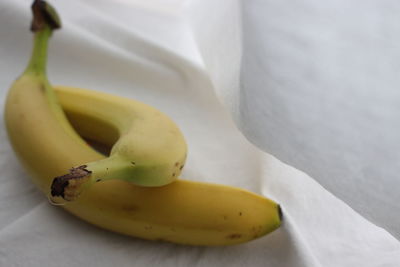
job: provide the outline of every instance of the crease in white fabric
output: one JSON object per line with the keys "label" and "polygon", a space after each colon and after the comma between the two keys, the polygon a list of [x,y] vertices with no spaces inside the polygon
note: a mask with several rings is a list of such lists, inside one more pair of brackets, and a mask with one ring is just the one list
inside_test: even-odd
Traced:
{"label": "crease in white fabric", "polygon": [[[130,28],[123,24],[118,22],[117,20],[105,12],[101,12],[96,9],[90,9],[90,13],[97,14],[96,20],[90,20],[91,23],[103,31],[118,37],[124,37],[124,39],[134,43],[139,44],[139,46],[135,46],[129,47],[120,43],[113,42],[116,40],[108,40],[98,32],[89,30],[87,24],[83,25],[79,25],[79,23],[73,23],[75,30],[81,30],[86,32],[84,34],[93,35],[111,45],[116,46],[130,54],[134,53],[136,55],[140,54],[144,54],[147,56],[142,59],[152,62],[162,63],[168,65],[170,60],[160,61],[160,60],[172,58],[181,62],[183,61],[198,69],[204,70],[204,63],[197,49],[191,49],[198,54],[192,55],[190,59],[179,54],[175,51],[161,44],[149,39],[137,31],[136,32],[134,27]],[[196,43],[189,43],[195,47],[196,47]],[[186,36],[192,36],[192,35],[186,32]],[[136,48],[133,53],[132,47]],[[89,7],[91,5],[83,4]]]}
{"label": "crease in white fabric", "polygon": [[[104,23],[103,25],[114,25],[116,29],[123,29],[123,30],[130,33],[129,35],[132,36],[132,34],[147,44],[152,46],[156,46],[160,50],[165,52],[168,54],[172,54],[178,57],[182,60],[187,60],[192,64],[196,65],[199,68],[204,69],[204,63],[199,51],[192,32],[190,27],[185,23],[183,14],[181,13],[185,10],[178,10],[168,16],[174,19],[176,25],[180,25],[178,31],[180,31],[183,38],[186,46],[190,46],[190,54],[186,53],[184,55],[175,50],[171,47],[166,45],[165,42],[161,42],[156,39],[158,38],[153,38],[146,36],[140,31],[135,29],[135,27],[129,27],[123,23],[121,23],[114,17],[105,11],[103,12],[98,8],[93,9],[92,6],[85,2],[82,2],[81,4],[88,7],[93,13],[98,15],[97,18],[101,17]],[[117,34],[121,36],[124,34]]]}
{"label": "crease in white fabric", "polygon": [[241,66],[242,50],[242,26],[240,10],[241,5],[241,1],[237,0],[221,0],[217,2],[210,0],[195,1],[191,0],[186,6],[187,13],[185,18],[192,30],[193,38],[196,42],[200,55],[202,56],[206,71],[211,81],[218,99],[226,109],[230,111],[230,115],[235,122],[236,125],[240,125],[238,120],[239,86],[239,75]]}
{"label": "crease in white fabric", "polygon": [[[147,58],[122,47],[101,36],[94,33],[87,29],[86,29],[75,23],[69,23],[69,28],[73,30],[70,32],[75,34],[79,32],[80,38],[83,38],[92,43],[102,47],[106,50],[113,53],[114,55],[127,62],[134,61],[139,62],[145,66],[149,66],[154,69],[159,69],[161,65],[152,60],[147,59]],[[162,70],[168,69],[167,67]]]}
{"label": "crease in white fabric", "polygon": [[283,217],[283,226],[288,232],[291,237],[294,241],[295,247],[300,251],[306,255],[308,255],[307,256],[303,258],[307,260],[306,264],[308,264],[305,266],[314,267],[324,267],[318,259],[309,245],[306,238],[304,238],[302,232],[299,230],[295,220],[291,218],[290,212],[284,209],[286,208],[282,207]]}
{"label": "crease in white fabric", "polygon": [[[288,233],[290,237],[294,242],[295,247],[301,252],[308,256],[303,258],[307,260],[306,266],[319,267],[323,267],[323,266],[318,259],[309,245],[309,242],[307,238],[303,237],[303,234],[297,225],[295,220],[291,215],[289,210],[287,210],[284,203],[280,203],[280,200],[279,196],[273,192],[269,192],[271,191],[265,189],[269,187],[268,183],[270,175],[264,171],[265,165],[269,166],[266,162],[274,157],[267,155],[263,152],[260,152],[260,188],[261,194],[272,199],[276,201],[280,204],[282,211],[283,215],[282,226]],[[335,199],[337,198],[333,196]]]}
{"label": "crease in white fabric", "polygon": [[1,228],[0,229],[0,240],[2,235],[5,232],[7,232],[7,229],[21,221],[25,218],[36,212],[36,211],[44,206],[50,204],[45,201],[41,202],[33,207],[27,212],[18,217]]}

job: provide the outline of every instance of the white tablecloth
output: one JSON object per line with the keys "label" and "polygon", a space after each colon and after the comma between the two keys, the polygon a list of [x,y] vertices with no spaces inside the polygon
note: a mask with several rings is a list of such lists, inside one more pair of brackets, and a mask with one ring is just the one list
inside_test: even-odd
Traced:
{"label": "white tablecloth", "polygon": [[[400,112],[397,69],[397,44],[400,4],[394,1],[336,1],[332,3],[308,0],[286,1],[187,0],[151,1],[127,0],[52,0],[63,21],[63,28],[55,33],[50,45],[49,76],[52,83],[93,89],[138,99],[155,106],[170,115],[180,126],[188,141],[190,152],[183,175],[185,179],[222,183],[242,187],[277,200],[284,209],[284,225],[272,234],[247,244],[221,248],[201,248],[146,241],[110,233],[80,221],[57,207],[51,206],[46,199],[30,182],[27,174],[21,168],[8,143],[4,125],[0,129],[0,266],[282,266],[342,266],[400,266],[400,242],[393,236],[400,237],[400,195],[396,193],[400,183],[396,176],[399,165],[399,144],[394,138],[400,135],[398,119]],[[31,17],[28,0],[2,0],[0,4],[0,77],[2,110],[7,89],[24,68],[30,53],[32,36],[28,30]]]}

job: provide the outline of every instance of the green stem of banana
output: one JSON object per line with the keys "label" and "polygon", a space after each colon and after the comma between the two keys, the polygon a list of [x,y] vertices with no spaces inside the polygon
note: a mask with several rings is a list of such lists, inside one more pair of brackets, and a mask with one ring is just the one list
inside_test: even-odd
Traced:
{"label": "green stem of banana", "polygon": [[52,32],[52,30],[48,25],[41,30],[36,32],[34,38],[34,45],[32,53],[31,58],[27,67],[24,74],[33,74],[39,76],[46,77],[47,55],[48,46],[48,42]]}
{"label": "green stem of banana", "polygon": [[33,19],[31,25],[31,31],[35,32],[34,42],[34,46],[30,61],[26,70],[24,74],[34,74],[38,76],[46,77],[46,70],[47,56],[48,42],[53,30],[57,29],[61,27],[61,22],[57,13],[54,8],[43,0],[34,0],[32,5]]}
{"label": "green stem of banana", "polygon": [[[96,182],[104,181],[116,179],[117,176],[119,180],[124,180],[128,181],[132,179],[132,169],[136,167],[134,162],[130,162],[115,155],[104,159],[88,163],[84,165],[71,169],[69,174],[63,175],[55,178],[51,186],[51,197],[57,197],[61,196],[64,200],[70,201],[75,199],[86,189]],[[143,167],[139,167],[138,172],[143,171]],[[58,202],[60,200],[53,199],[52,202]]]}

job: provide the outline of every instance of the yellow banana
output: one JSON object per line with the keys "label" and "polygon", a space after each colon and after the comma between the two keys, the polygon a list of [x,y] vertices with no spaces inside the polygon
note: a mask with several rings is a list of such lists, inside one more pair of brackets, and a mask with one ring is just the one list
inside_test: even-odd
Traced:
{"label": "yellow banana", "polygon": [[[163,240],[176,243],[195,245],[229,245],[245,242],[264,235],[278,228],[281,223],[281,211],[278,204],[266,198],[238,188],[219,185],[178,180],[162,187],[149,187],[137,186],[124,176],[96,183],[87,183],[87,189],[77,200],[74,188],[81,170],[81,175],[87,177],[83,167],[74,169],[71,173],[76,179],[65,180],[68,190],[63,192],[74,201],[68,202],[61,207],[87,222],[112,231],[151,240]],[[56,17],[43,1],[34,1],[34,23],[36,28],[34,52],[31,61],[23,75],[15,81],[8,94],[5,110],[5,119],[9,138],[16,153],[26,169],[30,172],[32,179],[46,195],[50,195],[53,178],[59,176],[72,166],[80,166],[86,162],[103,161],[106,157],[86,144],[70,125],[58,103],[58,98],[73,125],[83,137],[102,143],[110,147],[125,133],[111,119],[122,120],[129,104],[142,107],[140,103],[93,91],[65,87],[57,89],[56,95],[47,81],[45,73],[46,51],[46,40],[58,23]],[[174,162],[174,168],[181,168],[182,158]],[[152,109],[144,108],[150,114],[141,114],[145,117],[152,114]],[[126,142],[119,149],[128,149]],[[107,110],[111,106],[118,109]],[[138,156],[137,163],[141,162]]]}
{"label": "yellow banana", "polygon": [[99,125],[107,125],[108,130],[104,130],[102,126],[89,129],[96,132],[93,136],[100,135],[104,138],[109,138],[108,143],[113,144],[110,156],[104,159],[93,161],[72,169],[70,173],[54,179],[52,186],[52,197],[61,196],[67,200],[72,200],[79,196],[83,189],[90,187],[93,183],[117,178],[128,181],[141,186],[159,186],[167,184],[175,180],[180,174],[185,162],[187,148],[183,136],[177,126],[164,114],[152,107],[134,100],[108,95],[85,93],[91,96],[84,98],[84,90],[78,98],[73,100],[77,105],[73,113],[82,113],[83,109]]}

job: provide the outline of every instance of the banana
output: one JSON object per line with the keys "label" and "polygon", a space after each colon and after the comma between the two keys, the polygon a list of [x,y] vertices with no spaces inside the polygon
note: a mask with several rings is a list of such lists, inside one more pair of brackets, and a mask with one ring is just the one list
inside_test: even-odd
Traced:
{"label": "banana", "polygon": [[[128,181],[140,186],[160,186],[173,182],[180,174],[185,164],[187,147],[183,135],[175,124],[164,114],[152,107],[137,101],[110,95],[83,93],[72,100],[78,105],[73,112],[78,113],[85,109],[89,116],[100,125],[107,125],[108,130],[103,130],[104,127],[91,128],[91,132],[97,131],[104,137],[109,139],[108,144],[114,143],[109,157],[91,162],[71,169],[69,174],[60,176],[54,179],[52,185],[52,192],[53,201],[57,202],[63,201],[54,197],[60,196],[69,201],[74,200],[86,189],[98,182],[116,178]],[[85,98],[85,94],[91,96]]]}
{"label": "banana", "polygon": [[[276,202],[243,189],[220,185],[188,181],[179,179],[161,187],[145,187],[134,184],[120,164],[132,155],[128,150],[138,137],[123,139],[138,125],[146,125],[145,131],[159,128],[151,123],[133,122],[133,126],[126,121],[140,120],[158,114],[153,122],[172,123],[152,108],[138,102],[94,91],[75,88],[61,87],[53,90],[45,75],[47,39],[60,24],[53,10],[43,1],[36,0],[33,5],[34,17],[35,43],[31,60],[22,76],[17,79],[9,90],[5,107],[5,119],[8,135],[15,152],[23,165],[31,175],[33,181],[46,196],[55,195],[53,177],[64,177],[65,170],[76,165],[67,176],[74,179],[65,179],[64,197],[73,201],[66,202],[63,208],[81,219],[105,229],[124,234],[150,240],[161,240],[181,244],[210,246],[231,245],[246,242],[262,236],[276,229],[281,225],[282,215],[280,207]],[[152,156],[136,154],[132,166],[143,166],[143,173],[155,166],[159,166],[160,170],[150,172],[176,171],[177,176],[185,158],[182,142],[178,142],[181,146],[173,155],[181,155],[174,160],[172,169],[165,154]],[[115,155],[121,158],[119,163],[112,162],[102,165],[115,168],[116,177],[99,174],[105,180],[97,182],[91,178],[94,172],[89,175],[86,163],[103,162]],[[112,147],[109,158],[93,149],[81,136]],[[176,142],[177,128],[170,126],[175,132],[171,136]],[[140,111],[131,117],[125,118],[132,110]],[[156,151],[160,144],[156,142],[155,147],[150,147],[148,151]],[[85,189],[78,199],[76,192]],[[84,184],[79,186],[80,179],[85,180]],[[157,133],[150,133],[153,137],[157,138]]]}

